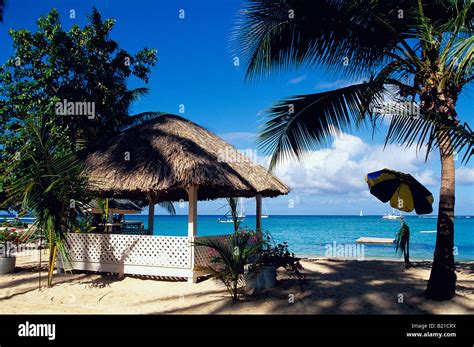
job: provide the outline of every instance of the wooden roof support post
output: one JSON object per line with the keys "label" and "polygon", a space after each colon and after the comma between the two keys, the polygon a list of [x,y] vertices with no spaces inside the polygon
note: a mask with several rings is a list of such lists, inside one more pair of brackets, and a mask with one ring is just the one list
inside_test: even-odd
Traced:
{"label": "wooden roof support post", "polygon": [[154,225],[154,202],[150,195],[148,195],[148,200],[149,204],[148,211],[148,233],[149,235],[153,235]]}
{"label": "wooden roof support post", "polygon": [[188,237],[192,237],[196,236],[197,232],[197,193],[198,187],[196,186],[191,186],[191,187],[187,189],[189,198],[188,217]]}
{"label": "wooden roof support post", "polygon": [[256,197],[256,232],[261,232],[261,228],[262,210],[262,196],[261,194],[257,194]]}
{"label": "wooden roof support post", "polygon": [[[188,202],[189,200],[188,209],[188,237],[190,243],[194,242],[194,239],[197,234],[197,195],[198,187],[194,185],[187,189],[188,195]],[[191,269],[194,270],[194,263],[195,257],[194,246],[195,245],[191,244]],[[188,278],[188,282],[192,283],[196,283],[197,281],[196,275],[193,270],[193,277]]]}

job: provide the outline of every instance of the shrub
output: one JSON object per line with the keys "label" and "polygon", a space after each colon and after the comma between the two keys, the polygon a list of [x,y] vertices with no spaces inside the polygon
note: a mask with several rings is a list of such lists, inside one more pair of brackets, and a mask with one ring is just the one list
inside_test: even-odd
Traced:
{"label": "shrub", "polygon": [[210,261],[210,265],[197,268],[197,270],[203,270],[210,273],[212,277],[225,285],[233,300],[239,300],[245,297],[245,286],[247,281],[257,274],[254,266],[248,266],[255,263],[258,253],[261,248],[261,240],[255,232],[250,230],[239,230],[224,241],[210,238],[206,239],[202,239],[193,243],[197,246],[204,246],[209,248]]}
{"label": "shrub", "polygon": [[258,258],[256,262],[258,266],[274,266],[278,269],[279,268],[283,268],[289,272],[291,276],[294,276],[298,278],[304,278],[303,274],[299,271],[303,269],[303,268],[300,262],[300,258],[297,258],[294,253],[289,251],[287,242],[279,243],[275,243],[269,232],[267,232],[264,237],[265,241],[263,242],[262,249],[258,254]]}

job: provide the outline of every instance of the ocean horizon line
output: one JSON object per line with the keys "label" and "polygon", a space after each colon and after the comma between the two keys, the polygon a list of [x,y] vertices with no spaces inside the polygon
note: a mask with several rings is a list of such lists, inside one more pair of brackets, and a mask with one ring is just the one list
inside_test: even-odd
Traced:
{"label": "ocean horizon line", "polygon": [[[273,214],[268,216],[268,218],[275,217],[361,217],[382,217],[388,214],[365,214],[361,216],[358,214]],[[429,218],[436,218],[439,216],[433,214],[427,215],[405,214],[404,213],[403,217],[408,217]],[[169,217],[176,217],[187,216],[187,214],[178,214],[174,215],[166,214],[154,214],[154,216]],[[198,216],[207,217],[222,217],[222,214],[198,214]],[[15,214],[9,213],[0,213],[0,217],[15,217]],[[474,215],[466,214],[457,214],[453,217],[474,217]],[[125,214],[125,216],[148,216],[148,214],[143,213],[141,214]],[[32,215],[26,215],[18,218],[24,218],[33,217]],[[247,214],[246,217],[256,217],[256,215],[252,214]]]}
{"label": "ocean horizon line", "polygon": [[[382,217],[387,214],[368,214],[361,216],[358,214],[297,214],[273,214],[268,216],[268,218],[277,217],[362,217],[360,218],[367,217]],[[438,217],[438,215],[416,215],[406,214],[402,217],[411,217],[426,218],[430,219],[431,218]],[[154,214],[154,216],[163,216],[170,217],[183,216],[187,216],[187,214],[178,214],[174,215],[166,214]],[[198,212],[198,216],[209,217],[222,217],[222,214],[199,214]],[[474,217],[474,215],[462,214],[458,214],[460,215],[455,215],[455,217]],[[125,216],[148,216],[148,214],[125,214]],[[256,215],[251,214],[247,214],[246,217],[256,217]]]}

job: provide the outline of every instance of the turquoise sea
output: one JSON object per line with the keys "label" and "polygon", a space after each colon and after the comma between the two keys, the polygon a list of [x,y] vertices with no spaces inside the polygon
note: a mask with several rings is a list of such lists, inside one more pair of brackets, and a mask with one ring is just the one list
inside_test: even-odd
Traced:
{"label": "turquoise sea", "polygon": [[[400,220],[386,220],[379,216],[276,216],[272,215],[267,219],[262,219],[263,229],[270,232],[276,242],[287,241],[291,250],[299,256],[324,256],[328,249],[328,245],[354,245],[356,240],[360,237],[371,237],[394,238],[400,224]],[[410,249],[410,258],[415,260],[432,260],[436,237],[436,217],[432,216],[421,218],[417,216],[406,216],[405,219],[411,230]],[[457,260],[474,261],[474,217],[459,216],[455,218],[455,250]],[[183,236],[187,235],[187,216],[176,216],[161,215],[155,216],[154,229],[154,235],[166,235]],[[198,235],[215,235],[232,233],[232,223],[217,223],[218,216],[198,216]],[[364,258],[398,258],[393,245],[374,245],[364,244]],[[250,228],[255,228],[255,216],[247,216],[241,225]],[[147,215],[128,215],[126,220],[142,220],[147,227]]]}
{"label": "turquoise sea", "polygon": [[[394,238],[400,224],[399,220],[387,220],[379,216],[282,216],[272,215],[266,219],[262,219],[263,230],[270,232],[276,242],[288,241],[289,249],[299,256],[327,256],[328,249],[349,245],[354,246],[356,240],[360,237]],[[414,260],[432,260],[436,237],[436,216],[419,217],[415,216],[405,216],[405,220],[409,226],[411,231],[410,246],[410,258]],[[456,216],[455,221],[455,259],[461,261],[474,261],[474,217],[464,216]],[[187,236],[187,215],[178,216],[156,215],[154,223],[154,235]],[[197,233],[202,236],[213,235],[231,234],[233,229],[232,223],[220,223],[216,220],[221,216],[211,215],[199,215],[198,220]],[[365,244],[363,250],[364,259],[379,258],[402,259],[397,256],[393,245],[381,245]],[[255,229],[255,216],[247,216],[241,226]],[[146,229],[148,216],[144,215],[127,215],[125,219],[143,221]]]}

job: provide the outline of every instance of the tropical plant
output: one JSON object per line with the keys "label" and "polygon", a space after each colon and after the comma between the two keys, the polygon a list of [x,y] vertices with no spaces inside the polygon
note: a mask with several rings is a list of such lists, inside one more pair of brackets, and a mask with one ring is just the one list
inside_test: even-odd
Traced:
{"label": "tropical plant", "polygon": [[268,231],[264,235],[262,246],[258,254],[258,258],[256,262],[256,266],[274,266],[276,269],[283,268],[290,273],[290,275],[298,278],[302,278],[305,276],[300,272],[303,268],[300,262],[300,258],[296,257],[294,253],[289,251],[288,243],[286,241],[282,243],[276,243]]}
{"label": "tropical plant", "polygon": [[402,221],[401,226],[398,232],[397,233],[395,240],[395,248],[396,252],[401,256],[402,254],[404,257],[405,268],[409,268],[410,266],[409,253],[409,247],[410,231],[408,225],[404,222],[406,221]]}
{"label": "tropical plant", "polygon": [[4,258],[8,258],[13,256],[12,251],[15,248],[10,245],[16,240],[17,236],[15,229],[11,229],[5,228],[7,229],[0,230],[0,249],[2,253],[2,257]]}
{"label": "tropical plant", "polygon": [[20,244],[27,243],[35,240],[35,236],[30,231],[22,229],[10,228],[6,228],[1,230],[0,231],[0,250],[2,254],[2,257],[14,257],[14,251],[17,250]]}
{"label": "tropical plant", "polygon": [[229,208],[229,211],[227,212],[231,217],[233,224],[234,229],[234,233],[238,232],[240,225],[242,221],[239,217],[238,204],[238,198],[230,197],[226,198],[227,204]]}
{"label": "tropical plant", "polygon": [[[79,143],[83,143],[82,148],[87,150],[100,139],[108,138],[129,127],[151,118],[159,116],[161,112],[145,112],[134,115],[130,114],[130,105],[148,92],[148,88],[139,88],[131,89],[127,87],[127,79],[132,76],[147,83],[151,70],[156,62],[156,50],[145,48],[134,55],[120,48],[118,43],[109,37],[116,21],[110,19],[102,20],[100,13],[94,8],[87,24],[82,28],[75,24],[67,31],[63,29],[57,10],[53,10],[46,16],[38,19],[38,29],[35,33],[25,29],[10,30],[14,53],[0,69],[0,144],[0,198],[5,198],[5,192],[10,182],[24,173],[17,171],[11,176],[3,175],[10,164],[9,160],[22,146],[21,137],[16,135],[21,131],[24,120],[31,116],[48,118],[48,123],[55,126],[49,130],[65,133],[71,150],[75,150]],[[11,200],[10,209],[15,209],[20,202]],[[61,111],[59,105],[68,105]]]}
{"label": "tropical plant", "polygon": [[3,222],[4,221],[0,222],[0,227],[4,227],[21,228],[26,228],[28,227],[27,223],[26,223],[19,221],[13,221],[11,222],[7,221]]}
{"label": "tropical plant", "polygon": [[[238,55],[247,68],[245,77],[250,78],[292,66],[324,67],[354,82],[348,86],[329,91],[291,97],[281,101],[267,112],[267,120],[258,137],[260,148],[271,157],[270,167],[274,168],[281,160],[295,157],[300,159],[305,152],[328,144],[338,131],[350,131],[355,126],[370,124],[375,130],[384,116],[390,116],[390,123],[386,136],[386,143],[397,142],[410,146],[416,144],[416,149],[426,148],[426,157],[435,149],[439,149],[441,164],[441,183],[436,242],[433,265],[426,293],[427,298],[443,300],[452,298],[455,292],[454,231],[455,161],[456,152],[464,151],[463,159],[466,163],[473,153],[474,135],[469,125],[458,120],[456,104],[462,91],[473,79],[474,28],[473,23],[474,6],[472,0],[322,0],[317,2],[297,0],[248,0],[239,18],[234,36]],[[389,97],[398,105],[395,111],[380,112]],[[410,111],[417,102],[420,110],[419,116]]]}
{"label": "tropical plant", "polygon": [[258,252],[261,247],[261,241],[255,232],[247,230],[239,230],[224,241],[212,237],[198,239],[193,243],[197,246],[207,247],[209,251],[210,264],[206,266],[197,267],[197,271],[204,271],[211,274],[214,279],[223,283],[230,294],[233,300],[240,300],[246,297],[246,292],[245,287],[247,282],[256,276],[256,267],[251,265],[255,263]]}
{"label": "tropical plant", "polygon": [[6,174],[12,174],[16,169],[24,173],[20,176],[16,176],[7,190],[7,199],[3,204],[8,204],[9,200],[20,201],[22,210],[31,212],[35,218],[35,232],[45,237],[49,245],[49,262],[48,285],[52,286],[52,277],[57,254],[61,255],[61,260],[67,264],[69,259],[65,241],[65,233],[70,229],[78,214],[79,206],[90,201],[94,195],[90,189],[96,183],[84,176],[84,165],[78,159],[76,154],[68,145],[68,140],[64,134],[55,130],[53,125],[51,129],[43,118],[37,119],[32,118],[25,121],[21,129],[21,135],[24,144],[16,157],[10,158],[12,164]]}

